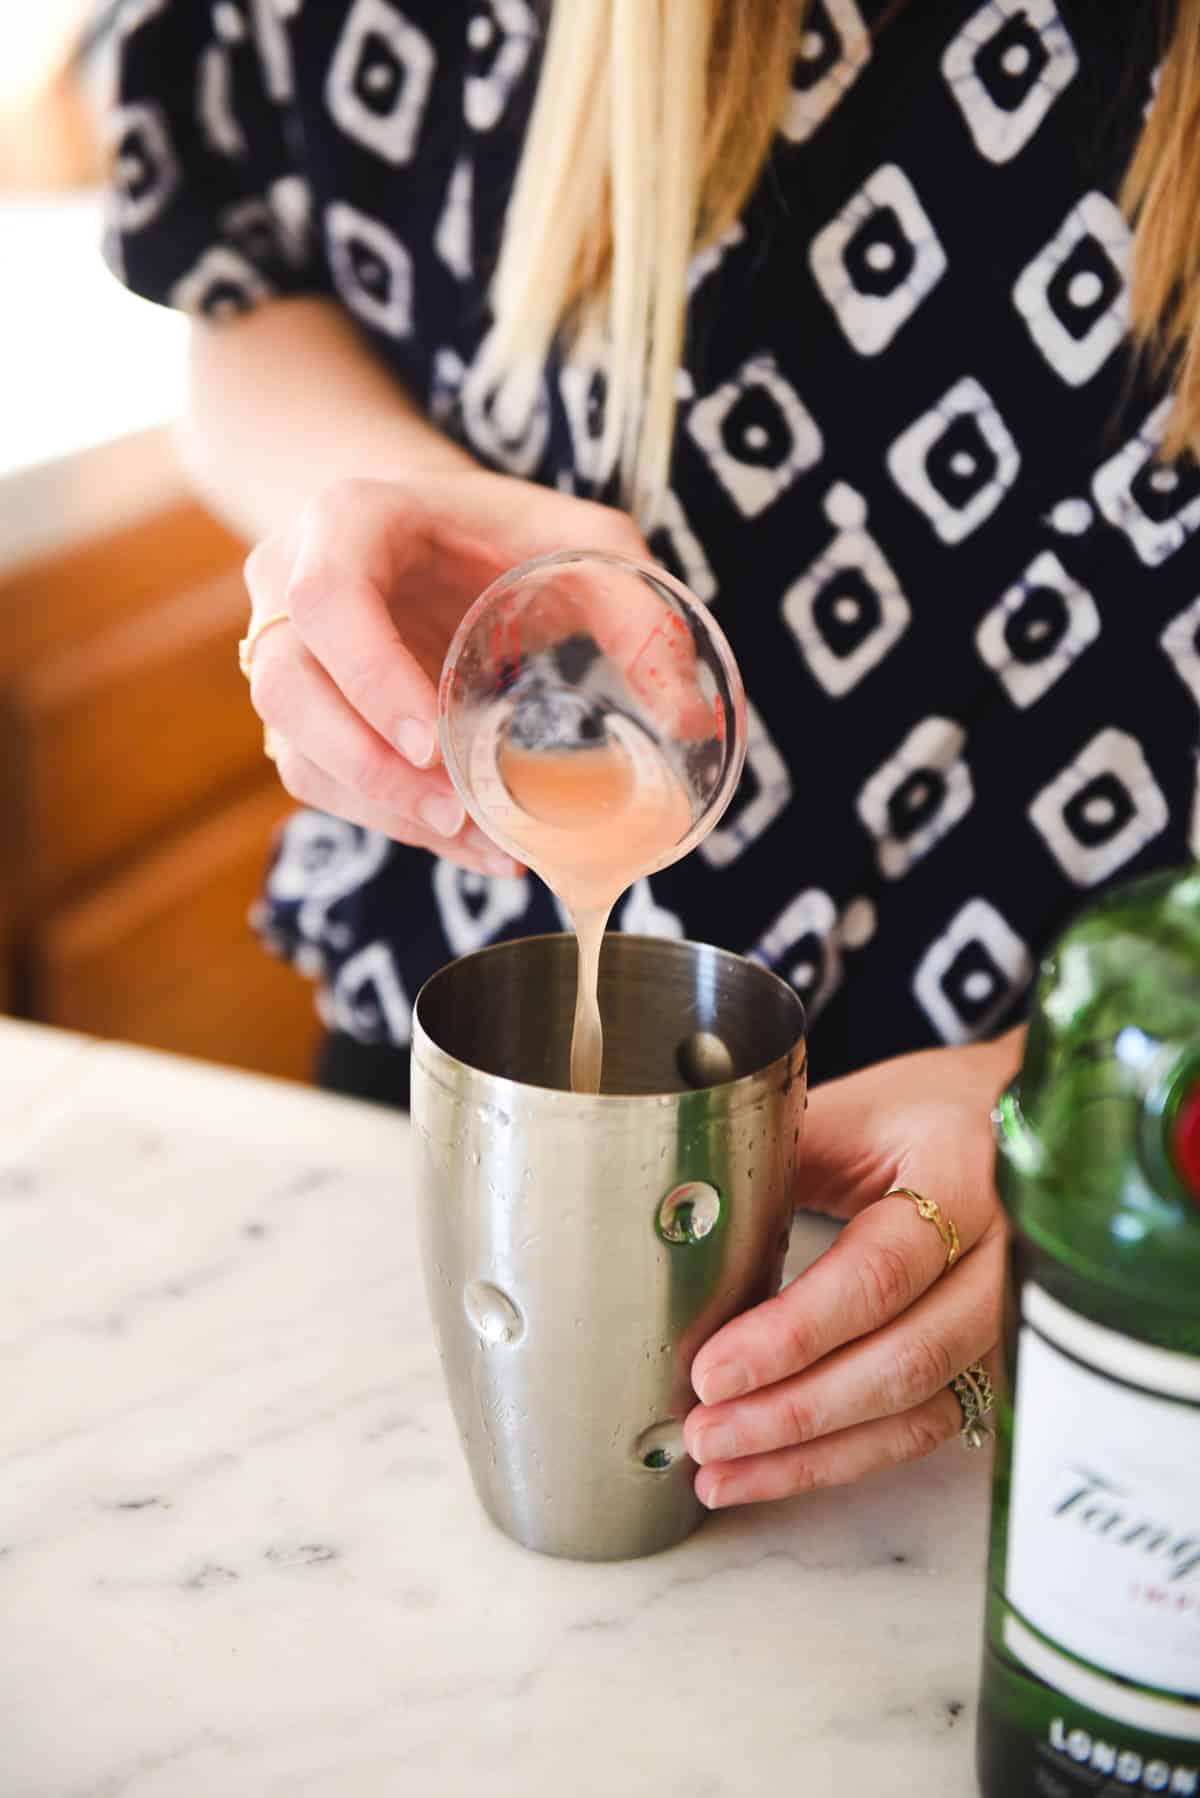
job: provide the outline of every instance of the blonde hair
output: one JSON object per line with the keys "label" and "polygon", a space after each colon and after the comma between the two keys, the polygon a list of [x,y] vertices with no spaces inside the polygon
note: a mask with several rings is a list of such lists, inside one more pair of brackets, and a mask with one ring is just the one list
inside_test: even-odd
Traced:
{"label": "blonde hair", "polygon": [[1135,225],[1131,305],[1133,333],[1146,352],[1154,374],[1170,377],[1175,399],[1163,445],[1164,455],[1175,456],[1200,442],[1200,0],[1177,0],[1173,31],[1158,72],[1157,91],[1122,190],[1122,200]]}
{"label": "blonde hair", "polygon": [[551,13],[542,74],[510,205],[491,295],[496,322],[485,357],[485,379],[505,378],[516,416],[531,403],[530,382],[560,331],[570,352],[603,342],[606,379],[605,433],[596,458],[604,467],[620,464],[623,500],[645,522],[666,485],[685,326],[688,266],[693,255],[732,225],[758,182],[789,84],[799,31],[794,0],[562,0]]}
{"label": "blonde hair", "polygon": [[[491,295],[495,322],[479,374],[500,391],[499,407],[515,420],[532,408],[541,369],[556,338],[569,359],[602,361],[607,378],[604,434],[595,460],[602,468],[619,467],[621,499],[648,529],[667,484],[675,422],[677,378],[685,340],[689,261],[735,222],[761,176],[789,89],[806,0],[557,0],[551,11],[542,74],[510,203]],[[1125,184],[1124,200],[1136,222],[1132,309],[1134,331],[1160,372],[1171,366],[1177,395],[1166,446],[1175,452],[1200,438],[1200,0],[1178,0],[1174,34],[1159,73],[1158,91]]]}

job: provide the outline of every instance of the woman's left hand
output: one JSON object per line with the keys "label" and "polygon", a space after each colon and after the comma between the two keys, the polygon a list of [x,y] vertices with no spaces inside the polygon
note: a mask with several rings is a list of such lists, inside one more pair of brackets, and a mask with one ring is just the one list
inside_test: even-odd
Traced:
{"label": "woman's left hand", "polygon": [[[709,1508],[773,1499],[850,1482],[877,1469],[930,1453],[962,1427],[961,1410],[948,1382],[978,1359],[996,1376],[1005,1256],[1005,1229],[993,1182],[994,1145],[989,1113],[1020,1059],[1022,1029],[991,1043],[911,1054],[816,1088],[811,1094],[800,1163],[800,1206],[848,1220],[834,1245],[776,1297],[727,1323],[697,1354],[691,1373],[700,1402],[685,1422],[686,1447],[700,1467],[695,1490]],[[960,1234],[961,1255],[951,1269],[940,1233],[907,1196],[883,1196],[895,1187],[909,1188],[935,1201]]]}

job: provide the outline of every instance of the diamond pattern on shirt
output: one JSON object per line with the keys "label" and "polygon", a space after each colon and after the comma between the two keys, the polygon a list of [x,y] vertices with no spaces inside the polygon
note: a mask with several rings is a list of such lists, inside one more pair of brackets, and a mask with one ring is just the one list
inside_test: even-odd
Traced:
{"label": "diamond pattern on shirt", "polygon": [[464,93],[464,110],[467,124],[476,132],[489,132],[499,123],[529,61],[537,36],[537,20],[526,0],[487,0],[473,10],[467,26],[468,57]]}
{"label": "diamond pattern on shirt", "polygon": [[1169,463],[1160,456],[1171,404],[1165,400],[1155,408],[1132,438],[1097,470],[1093,482],[1093,494],[1104,517],[1126,535],[1141,562],[1155,568],[1176,554],[1200,526],[1200,468],[1191,454]]}
{"label": "diamond pattern on shirt", "polygon": [[1181,613],[1175,616],[1162,633],[1161,644],[1175,671],[1195,700],[1200,706],[1200,597]]}
{"label": "diamond pattern on shirt", "polygon": [[803,143],[813,135],[857,79],[871,57],[871,39],[855,0],[815,0],[805,11],[804,28],[793,73],[792,88],[781,123],[782,136],[794,143]]}
{"label": "diamond pattern on shirt", "polygon": [[166,209],[180,183],[181,171],[174,150],[170,128],[163,108],[155,102],[139,102],[114,109],[105,120],[104,136],[110,159],[109,216],[113,228],[126,235],[142,231]]}
{"label": "diamond pattern on shirt", "polygon": [[1069,765],[1037,795],[1029,809],[1030,819],[1063,870],[1076,885],[1087,888],[1110,876],[1164,829],[1169,818],[1166,802],[1137,739],[1123,730],[1108,728],[1098,733]]}
{"label": "diamond pattern on shirt", "polygon": [[850,520],[811,566],[790,586],[783,599],[783,614],[810,669],[826,692],[838,698],[851,690],[885,658],[910,624],[911,609],[895,574],[878,544],[864,528],[865,510],[856,494],[843,487],[833,500],[832,511],[845,517],[846,498],[851,499]]}
{"label": "diamond pattern on shirt", "polygon": [[986,0],[950,44],[942,58],[942,71],[980,154],[995,163],[1007,162],[1020,153],[1033,138],[1056,99],[1078,73],[1079,58],[1053,0]]}
{"label": "diamond pattern on shirt", "polygon": [[988,1035],[1010,1010],[1033,976],[1034,964],[1029,949],[994,906],[983,898],[972,898],[956,913],[943,933],[929,946],[916,967],[913,985],[915,997],[933,1023],[942,1041],[950,1044],[963,1043]]}
{"label": "diamond pattern on shirt", "polygon": [[815,1020],[841,983],[843,968],[837,931],[838,915],[831,895],[820,889],[806,889],[790,900],[757,944],[749,952],[749,958],[782,975],[803,998],[809,1024]]}
{"label": "diamond pattern on shirt", "polygon": [[1065,674],[1079,655],[1100,635],[1100,615],[1090,592],[1072,579],[1053,550],[1042,552],[982,620],[976,636],[979,653],[1000,680],[1013,704],[1023,709],[1037,701]]}
{"label": "diamond pattern on shirt", "polygon": [[977,379],[965,377],[948,390],[931,410],[921,416],[898,437],[887,452],[887,467],[898,487],[925,514],[936,533],[946,544],[958,544],[979,527],[997,508],[1016,478],[1021,459],[1019,449],[991,398]]}
{"label": "diamond pattern on shirt", "polygon": [[412,329],[412,264],[408,250],[382,221],[368,216],[346,202],[338,201],[326,208],[325,226],[329,260],[337,290],[347,305],[364,323],[392,338],[408,337]]}
{"label": "diamond pattern on shirt", "polygon": [[846,336],[859,354],[873,356],[883,351],[944,275],[947,265],[945,253],[909,179],[899,167],[891,163],[878,169],[813,241],[809,254],[814,277]]}
{"label": "diamond pattern on shirt", "polygon": [[492,878],[444,860],[433,862],[432,889],[448,944],[453,955],[465,955],[488,944],[507,926],[524,915],[530,904],[531,876]]}
{"label": "diamond pattern on shirt", "polygon": [[353,0],[326,77],[325,98],[331,117],[344,134],[395,167],[410,161],[417,149],[437,59],[430,41],[391,0]]}
{"label": "diamond pattern on shirt", "polygon": [[171,288],[170,303],[182,312],[216,322],[249,311],[266,297],[270,290],[253,265],[230,247],[217,245],[206,251],[192,268]]}
{"label": "diamond pattern on shirt", "polygon": [[457,280],[465,282],[471,275],[473,267],[472,206],[474,167],[467,157],[460,157],[455,165],[447,188],[444,206],[434,234],[434,246],[441,260]]}
{"label": "diamond pattern on shirt", "polygon": [[796,391],[783,376],[774,357],[762,354],[747,361],[732,379],[692,406],[686,428],[707,458],[714,475],[746,518],[765,512],[791,485],[795,479],[821,459],[823,446],[820,431]]}
{"label": "diamond pattern on shirt", "polygon": [[962,754],[966,734],[956,722],[943,717],[928,717],[915,727],[890,757],[864,784],[856,800],[859,816],[876,841],[878,868],[886,880],[899,880],[967,814],[975,798],[970,772]]}
{"label": "diamond pattern on shirt", "polygon": [[1129,305],[1126,275],[1133,240],[1122,213],[1106,196],[1092,191],[1073,208],[1055,237],[1020,274],[1014,290],[1014,301],[1039,349],[1062,380],[1075,387],[1090,381],[1123,340],[1128,327]]}
{"label": "diamond pattern on shirt", "polygon": [[746,762],[738,788],[724,816],[699,845],[697,853],[712,867],[723,868],[739,858],[754,842],[763,836],[788,805],[792,797],[793,785],[789,771],[755,707],[748,700],[746,711]]}

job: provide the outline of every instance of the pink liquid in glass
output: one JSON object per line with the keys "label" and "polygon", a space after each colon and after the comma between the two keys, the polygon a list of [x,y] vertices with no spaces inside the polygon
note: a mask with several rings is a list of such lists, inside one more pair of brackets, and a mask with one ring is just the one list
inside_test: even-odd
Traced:
{"label": "pink liquid in glass", "polygon": [[579,970],[571,1056],[571,1088],[580,1093],[600,1091],[603,1039],[597,993],[600,950],[604,931],[616,900],[640,876],[672,861],[674,849],[692,827],[692,809],[685,790],[653,744],[641,733],[610,719],[610,735],[598,746],[530,751],[504,742],[497,757],[497,770],[513,806],[502,821],[508,838],[561,902],[571,920],[578,940]]}

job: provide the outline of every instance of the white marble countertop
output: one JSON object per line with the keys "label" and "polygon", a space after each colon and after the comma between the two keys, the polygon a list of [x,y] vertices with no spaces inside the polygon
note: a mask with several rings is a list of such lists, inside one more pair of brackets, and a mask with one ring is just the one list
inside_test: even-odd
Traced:
{"label": "white marble countertop", "polygon": [[[536,1798],[758,1798],[765,1793],[969,1798],[987,1507],[987,1460],[950,1445],[930,1461],[842,1492],[713,1516],[689,1542],[655,1559],[604,1567],[543,1560],[507,1542],[478,1512],[444,1398],[415,1255],[407,1123],[382,1111],[251,1078],[0,1021],[0,1790],[6,1798]],[[828,1226],[798,1225],[796,1253],[814,1253]]]}

